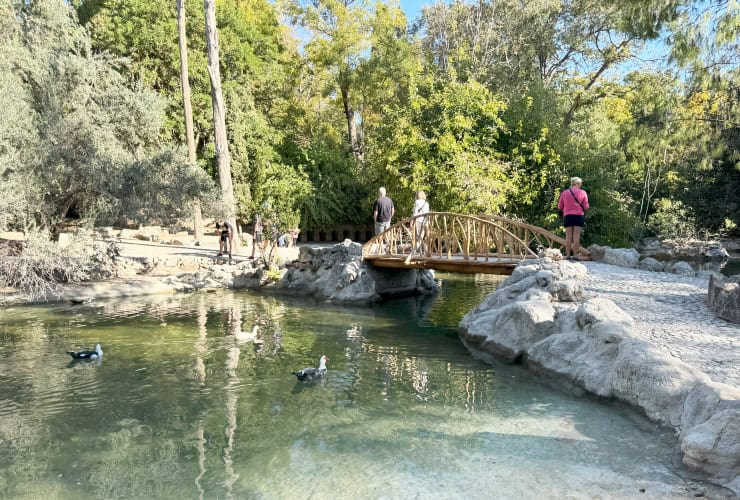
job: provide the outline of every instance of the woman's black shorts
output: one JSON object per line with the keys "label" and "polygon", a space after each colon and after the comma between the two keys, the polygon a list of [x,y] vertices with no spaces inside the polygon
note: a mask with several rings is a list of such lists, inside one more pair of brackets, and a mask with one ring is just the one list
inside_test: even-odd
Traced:
{"label": "woman's black shorts", "polygon": [[585,223],[585,215],[580,215],[570,214],[564,216],[563,226],[567,228],[568,227],[578,226],[579,227],[583,227]]}

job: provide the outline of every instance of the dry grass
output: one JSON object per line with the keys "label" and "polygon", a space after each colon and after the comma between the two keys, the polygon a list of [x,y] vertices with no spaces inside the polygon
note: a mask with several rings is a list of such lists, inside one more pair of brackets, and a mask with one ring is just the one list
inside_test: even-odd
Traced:
{"label": "dry grass", "polygon": [[[104,245],[95,244],[91,238],[84,236],[76,236],[66,245],[62,247],[56,242],[49,240],[44,234],[30,233],[25,241],[0,240],[0,288],[14,288],[32,300],[52,299],[61,295],[65,284],[110,276],[113,271],[113,258],[117,251],[114,244]],[[4,296],[0,296],[1,304]]]}

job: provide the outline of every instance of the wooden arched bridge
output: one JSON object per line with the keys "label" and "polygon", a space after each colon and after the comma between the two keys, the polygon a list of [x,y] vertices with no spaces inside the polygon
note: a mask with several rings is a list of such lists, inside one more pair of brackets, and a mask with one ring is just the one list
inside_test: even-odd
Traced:
{"label": "wooden arched bridge", "polygon": [[[497,216],[473,216],[444,212],[430,212],[400,221],[381,234],[375,236],[363,245],[363,258],[378,267],[397,268],[419,268],[464,273],[510,274],[518,263],[526,259],[538,260],[540,251],[549,248],[565,249],[564,239],[542,228],[509,218]],[[587,256],[589,252],[581,247],[580,255]]]}

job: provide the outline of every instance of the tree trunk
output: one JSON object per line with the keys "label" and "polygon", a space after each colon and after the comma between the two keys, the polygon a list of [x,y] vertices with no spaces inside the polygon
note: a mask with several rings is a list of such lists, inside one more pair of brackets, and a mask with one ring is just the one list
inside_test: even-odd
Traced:
{"label": "tree trunk", "polygon": [[[178,36],[180,55],[181,84],[185,123],[187,147],[188,151],[188,159],[191,164],[196,164],[196,149],[195,145],[193,119],[188,71],[188,59],[187,46],[185,0],[177,0],[178,26]],[[195,242],[198,246],[203,238],[203,226],[200,201],[196,199],[193,204],[194,234]]]}
{"label": "tree trunk", "polygon": [[340,87],[346,120],[347,120],[349,141],[352,153],[355,160],[359,161],[363,161],[363,153],[358,140],[356,123],[353,110],[350,103],[350,95],[349,84],[345,82],[341,82]]}
{"label": "tree trunk", "polygon": [[[236,233],[236,210],[233,186],[231,176],[230,157],[225,119],[225,106],[221,86],[218,37],[216,21],[215,0],[204,0],[206,36],[208,56],[208,72],[210,77],[214,127],[214,134],[218,171],[223,200],[227,211],[227,218]],[[238,248],[239,240],[238,234],[234,234],[234,246]]]}

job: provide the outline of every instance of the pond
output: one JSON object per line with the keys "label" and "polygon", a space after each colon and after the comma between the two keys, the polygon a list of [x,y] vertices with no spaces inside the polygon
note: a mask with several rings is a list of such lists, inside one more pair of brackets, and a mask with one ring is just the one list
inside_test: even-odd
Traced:
{"label": "pond", "polygon": [[[697,484],[681,476],[671,434],[626,411],[543,386],[517,367],[491,367],[472,358],[455,335],[460,317],[499,283],[492,277],[438,275],[443,291],[435,297],[404,299],[366,308],[347,308],[241,292],[223,292],[149,297],[84,305],[12,308],[0,311],[0,485],[3,498],[410,498],[589,498],[607,496],[665,498],[692,497]],[[299,383],[290,371],[317,364],[321,354],[330,357],[327,376],[317,383]],[[99,342],[105,351],[101,362],[72,362],[66,351],[93,347]],[[259,344],[240,341],[237,334],[257,324]]]}

